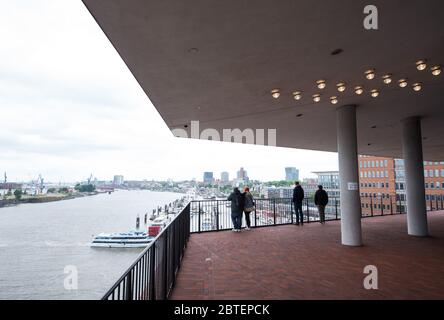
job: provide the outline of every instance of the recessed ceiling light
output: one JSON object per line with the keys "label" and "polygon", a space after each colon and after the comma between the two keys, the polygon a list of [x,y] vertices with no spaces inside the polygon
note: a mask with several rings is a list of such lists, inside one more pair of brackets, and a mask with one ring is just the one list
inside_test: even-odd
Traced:
{"label": "recessed ceiling light", "polygon": [[426,69],[427,67],[427,61],[425,58],[424,60],[420,60],[416,62],[416,66],[419,71],[422,71]]}
{"label": "recessed ceiling light", "polygon": [[345,83],[339,83],[338,85],[337,83],[337,88],[339,92],[344,92],[346,89]]}
{"label": "recessed ceiling light", "polygon": [[366,78],[369,80],[370,80],[374,79],[375,75],[375,70],[373,69],[369,69],[371,70],[367,70],[365,73]]}
{"label": "recessed ceiling light", "polygon": [[326,81],[324,80],[318,80],[317,82],[316,80],[317,87],[320,89],[324,89],[326,86]]}
{"label": "recessed ceiling light", "polygon": [[278,89],[275,89],[271,90],[272,97],[275,99],[278,99],[280,96],[280,90]]}
{"label": "recessed ceiling light", "polygon": [[331,103],[335,105],[336,104],[338,103],[338,98],[336,96],[332,96],[330,99]]}
{"label": "recessed ceiling light", "polygon": [[356,88],[355,86],[355,92],[357,95],[361,95],[364,91],[362,87],[361,86],[357,86]]}
{"label": "recessed ceiling light", "polygon": [[375,89],[373,90],[371,90],[371,96],[375,98],[379,96],[379,91]]}
{"label": "recessed ceiling light", "polygon": [[313,95],[313,101],[317,103],[320,102],[321,98],[321,95],[320,94],[317,94]]}
{"label": "recessed ceiling light", "polygon": [[302,93],[300,91],[297,91],[293,92],[293,98],[296,100],[300,100],[302,97]]}
{"label": "recessed ceiling light", "polygon": [[376,129],[377,127],[378,126],[374,125],[370,128],[372,129]]}
{"label": "recessed ceiling light", "polygon": [[407,79],[400,79],[398,82],[398,83],[401,88],[405,88],[408,84]]}
{"label": "recessed ceiling light", "polygon": [[439,76],[441,73],[441,66],[437,65],[438,66],[433,66],[431,69],[433,75],[435,76]]}
{"label": "recessed ceiling light", "polygon": [[418,92],[421,91],[422,88],[422,84],[420,83],[414,83],[412,86],[414,91]]}
{"label": "recessed ceiling light", "polygon": [[384,75],[382,78],[384,83],[386,84],[390,84],[392,81],[392,75],[390,74],[386,74],[388,75]]}
{"label": "recessed ceiling light", "polygon": [[298,118],[303,116],[303,114],[299,114],[295,117],[299,117]]}

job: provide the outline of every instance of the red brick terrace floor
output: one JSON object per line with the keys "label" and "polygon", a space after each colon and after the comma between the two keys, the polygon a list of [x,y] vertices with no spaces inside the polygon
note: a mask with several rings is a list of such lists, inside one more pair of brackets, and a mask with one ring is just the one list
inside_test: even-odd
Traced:
{"label": "red brick terrace floor", "polygon": [[[171,298],[192,300],[201,299],[270,299],[274,300],[283,299],[444,299],[444,212],[429,213],[429,228],[431,236],[426,238],[419,238],[408,236],[406,230],[406,215],[401,215],[362,219],[364,247],[347,247],[340,245],[340,222],[330,222],[325,225],[316,224],[308,224],[301,227],[292,225],[259,229],[238,233],[228,232],[197,234],[191,236]],[[376,265],[379,273],[379,290],[364,290],[363,281],[366,275],[362,271],[366,265]]]}

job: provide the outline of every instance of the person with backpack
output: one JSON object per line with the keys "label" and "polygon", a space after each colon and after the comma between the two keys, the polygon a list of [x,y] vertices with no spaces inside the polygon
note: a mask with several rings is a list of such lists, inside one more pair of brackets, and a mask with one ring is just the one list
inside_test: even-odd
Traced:
{"label": "person with backpack", "polygon": [[302,207],[304,198],[304,191],[302,187],[298,181],[295,182],[295,187],[293,193],[293,201],[295,209],[296,215],[296,224],[299,225],[299,219],[302,226],[303,224],[304,220]]}
{"label": "person with backpack", "polygon": [[322,185],[319,185],[317,190],[315,194],[314,200],[315,204],[318,208],[318,210],[320,218],[320,221],[323,225],[325,222],[325,207],[327,206],[328,202],[328,195],[326,191],[324,190]]}
{"label": "person with backpack", "polygon": [[250,213],[254,211],[255,210],[255,206],[254,199],[250,191],[249,187],[245,187],[243,195],[244,199],[244,209],[243,209],[245,216],[246,226],[246,230],[250,230],[251,226]]}
{"label": "person with backpack", "polygon": [[243,197],[241,193],[237,187],[233,189],[233,191],[228,198],[229,201],[231,201],[231,216],[234,228],[233,229],[234,232],[241,232],[242,222],[242,213],[244,208],[243,205]]}

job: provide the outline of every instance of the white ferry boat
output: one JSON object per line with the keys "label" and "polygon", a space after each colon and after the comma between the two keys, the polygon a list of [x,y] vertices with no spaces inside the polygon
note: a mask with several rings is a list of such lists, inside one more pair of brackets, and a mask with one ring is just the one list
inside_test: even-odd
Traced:
{"label": "white ferry boat", "polygon": [[131,231],[127,233],[112,233],[110,234],[102,233],[94,237],[92,241],[90,246],[93,247],[120,248],[140,248],[145,247],[154,240],[154,237],[150,237],[147,233],[140,231]]}

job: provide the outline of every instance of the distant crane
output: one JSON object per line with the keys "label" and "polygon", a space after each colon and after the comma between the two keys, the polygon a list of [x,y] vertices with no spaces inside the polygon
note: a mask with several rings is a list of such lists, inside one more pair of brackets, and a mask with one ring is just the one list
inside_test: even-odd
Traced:
{"label": "distant crane", "polygon": [[89,179],[88,177],[87,181],[88,186],[90,184],[93,177],[93,174],[91,173]]}
{"label": "distant crane", "polygon": [[33,181],[33,184],[36,190],[36,194],[41,194],[44,187],[44,180],[41,174],[40,173],[36,181]]}

